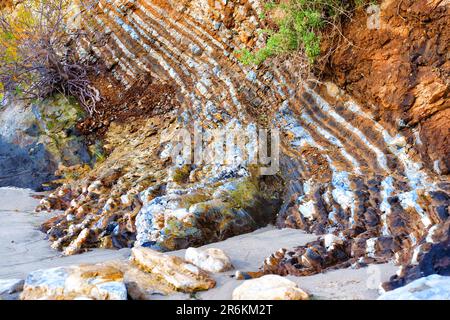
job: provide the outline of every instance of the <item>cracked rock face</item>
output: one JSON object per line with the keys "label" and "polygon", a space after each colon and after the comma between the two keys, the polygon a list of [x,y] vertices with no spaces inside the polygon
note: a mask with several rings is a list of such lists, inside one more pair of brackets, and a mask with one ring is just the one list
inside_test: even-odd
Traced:
{"label": "cracked rock face", "polygon": [[108,265],[80,265],[82,266],[62,267],[35,271],[29,274],[26,278],[21,296],[21,300],[127,300],[127,291],[123,279],[123,275],[120,270]]}

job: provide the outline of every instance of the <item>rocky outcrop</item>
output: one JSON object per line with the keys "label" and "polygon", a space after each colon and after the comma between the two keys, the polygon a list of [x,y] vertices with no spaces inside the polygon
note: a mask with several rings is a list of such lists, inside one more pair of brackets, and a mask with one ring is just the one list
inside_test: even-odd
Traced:
{"label": "rocky outcrop", "polygon": [[267,275],[257,279],[247,280],[241,285],[234,290],[232,296],[234,300],[307,300],[310,296],[298,287],[297,284],[285,278],[274,275]]}
{"label": "rocky outcrop", "polygon": [[[66,184],[41,201],[39,210],[64,209],[66,214],[55,218],[43,225],[43,231],[48,234],[54,248],[62,250],[67,254],[78,253],[90,247],[117,248],[130,247],[135,244],[162,250],[173,250],[223,240],[231,236],[249,232],[274,221],[276,212],[280,202],[276,192],[279,183],[267,185],[267,178],[260,176],[259,172],[244,164],[232,165],[213,164],[201,166],[183,164],[173,167],[169,157],[173,143],[172,139],[176,131],[182,124],[174,120],[173,115],[167,114],[165,118],[155,118],[145,119],[129,124],[112,124],[106,136],[105,148],[110,150],[108,157],[86,176],[81,179]],[[232,124],[238,128],[243,128],[238,124]],[[163,135],[157,134],[160,129]]]}
{"label": "rocky outcrop", "polygon": [[433,226],[430,230],[426,239],[419,244],[414,250],[412,254],[411,263],[401,267],[397,274],[390,278],[390,282],[382,284],[384,289],[389,290],[397,288],[422,277],[437,274],[444,276],[450,276],[450,220],[448,218],[447,222],[441,225]]}
{"label": "rocky outcrop", "polygon": [[[356,100],[330,81],[319,85],[314,82],[298,84],[298,74],[292,71],[292,60],[269,62],[259,68],[243,67],[234,56],[237,48],[262,46],[264,38],[258,32],[263,23],[259,19],[262,4],[258,1],[223,2],[201,1],[138,1],[101,1],[90,17],[86,16],[83,26],[94,39],[79,39],[80,52],[102,58],[116,79],[129,89],[141,74],[150,74],[157,81],[171,82],[177,88],[178,108],[153,118],[111,124],[107,133],[105,147],[109,152],[105,160],[87,175],[58,189],[42,202],[41,209],[63,208],[66,213],[47,224],[45,229],[56,248],[72,254],[94,246],[108,247],[145,246],[160,250],[172,250],[221,240],[233,235],[250,231],[275,220],[280,227],[298,228],[323,235],[322,239],[305,246],[279,251],[265,261],[262,271],[266,273],[303,275],[316,273],[330,268],[362,265],[394,258],[398,264],[413,265],[416,257],[422,258],[433,243],[432,232],[443,227],[449,218],[450,186],[444,163],[448,133],[441,131],[428,140],[430,131],[398,130],[404,126],[422,122],[431,126],[433,117],[444,117],[447,103],[444,78],[419,67],[413,85],[408,86],[396,76],[389,83],[398,85],[402,93],[391,92],[375,82],[368,90],[371,79],[387,79],[373,73],[353,82],[355,90],[338,78],[334,80],[356,96]],[[191,165],[179,160],[174,167],[168,159],[177,127],[193,132],[192,124],[198,125],[202,131],[220,129],[247,132],[259,126],[279,128],[281,132],[280,168],[277,175],[267,177],[256,173],[250,162],[239,159],[240,153],[236,150],[239,165],[203,163]],[[409,50],[391,49],[380,40],[378,52],[394,58]],[[377,111],[371,104],[383,110],[400,110],[409,117],[398,118],[398,113]],[[426,140],[429,152],[417,147],[419,139]],[[358,60],[351,55],[343,55],[346,65]],[[373,100],[368,103],[362,99],[364,92],[370,92]],[[427,58],[416,56],[417,63],[428,65]],[[439,120],[435,125],[444,131],[449,126]],[[403,72],[401,59],[392,72]],[[426,154],[438,164],[431,169]],[[436,19],[440,19],[441,5],[436,5]],[[403,119],[396,128],[392,124],[397,119]],[[390,34],[374,30],[373,35]],[[339,49],[333,58],[339,61]],[[358,79],[357,66],[355,70],[353,78]],[[449,60],[439,53],[440,60]]]}
{"label": "rocky outcrop", "polygon": [[42,184],[50,182],[55,179],[55,172],[61,166],[73,166],[91,162],[91,155],[83,137],[76,131],[76,124],[83,116],[83,112],[77,104],[61,96],[57,96],[37,104],[26,105],[23,101],[7,98],[3,101],[4,105],[0,108],[0,186],[11,186],[36,189],[43,189]]}

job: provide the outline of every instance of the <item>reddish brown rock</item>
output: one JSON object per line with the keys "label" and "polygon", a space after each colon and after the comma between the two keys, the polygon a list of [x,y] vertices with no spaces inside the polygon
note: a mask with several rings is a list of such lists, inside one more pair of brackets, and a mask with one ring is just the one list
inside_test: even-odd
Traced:
{"label": "reddish brown rock", "polygon": [[[380,29],[369,29],[367,25],[370,18],[362,9],[344,28],[342,42],[331,55],[330,67],[326,69],[327,74],[340,86],[356,97],[364,105],[371,106],[375,115],[392,128],[392,132],[400,130],[413,142],[425,165],[441,174],[448,174],[450,170],[450,107],[449,90],[450,64],[448,54],[450,50],[450,6],[448,1],[412,0],[382,1]],[[418,136],[413,134],[418,131]]]}

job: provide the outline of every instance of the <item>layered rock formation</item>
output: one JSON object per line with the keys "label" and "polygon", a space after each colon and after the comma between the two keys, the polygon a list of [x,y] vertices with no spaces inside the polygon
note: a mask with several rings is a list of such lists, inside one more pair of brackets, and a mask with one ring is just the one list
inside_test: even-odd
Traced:
{"label": "layered rock formation", "polygon": [[[258,32],[264,25],[259,19],[262,9],[260,1],[100,1],[90,17],[86,16],[82,24],[92,38],[79,39],[81,53],[102,59],[116,79],[127,89],[143,75],[151,76],[157,82],[169,82],[175,86],[179,107],[165,114],[148,119],[129,119],[134,121],[113,122],[107,132],[105,147],[109,153],[105,161],[81,179],[64,185],[42,202],[41,209],[66,209],[65,213],[44,226],[55,247],[71,255],[91,246],[120,247],[138,245],[163,250],[171,250],[221,240],[233,235],[249,231],[275,220],[280,227],[298,228],[324,235],[323,239],[303,247],[278,252],[264,262],[263,273],[304,275],[319,272],[327,268],[385,261],[394,257],[399,264],[415,265],[437,245],[448,246],[445,241],[436,245],[433,231],[448,234],[449,197],[450,185],[445,172],[445,160],[448,156],[448,123],[432,122],[433,117],[445,119],[448,91],[440,76],[428,81],[427,75],[434,75],[422,68],[414,86],[403,87],[403,94],[390,93],[373,81],[372,101],[362,101],[363,92],[375,76],[364,77],[352,87],[337,80],[359,99],[359,103],[331,82],[319,85],[314,82],[298,84],[298,75],[293,70],[292,61],[270,61],[259,68],[244,67],[236,60],[235,51],[240,48],[262,46],[264,38]],[[205,131],[216,129],[252,131],[257,125],[281,129],[280,171],[274,176],[261,176],[251,162],[241,159],[242,150],[236,150],[237,164],[210,164],[189,165],[180,160],[174,168],[168,159],[177,129],[186,128],[192,133],[191,123],[196,123]],[[423,122],[426,130],[401,133],[391,124],[402,119],[399,123]],[[427,272],[449,273],[449,266],[444,257],[442,266],[432,265]],[[403,102],[408,119],[396,118]],[[436,124],[443,134],[429,134]],[[438,163],[431,171],[427,156]],[[371,107],[372,102],[383,110],[382,115]],[[400,277],[407,275],[409,267],[400,272]],[[442,0],[433,10],[447,5]],[[382,8],[396,5],[387,1]],[[416,92],[417,99],[406,99]],[[427,149],[420,148],[421,143],[427,143]],[[339,51],[333,59],[339,59]]]}
{"label": "layered rock formation", "polygon": [[[343,30],[343,35],[351,41],[342,40],[337,49],[331,56],[330,63],[332,67],[328,69],[329,77],[369,108],[380,121],[394,132],[401,132],[418,151],[425,166],[439,174],[448,174],[450,169],[450,121],[449,83],[450,67],[448,56],[450,39],[450,2],[438,0],[402,1],[390,0],[381,2],[380,10],[369,10],[369,17],[363,12],[359,12]],[[367,28],[372,23],[372,29]]]}

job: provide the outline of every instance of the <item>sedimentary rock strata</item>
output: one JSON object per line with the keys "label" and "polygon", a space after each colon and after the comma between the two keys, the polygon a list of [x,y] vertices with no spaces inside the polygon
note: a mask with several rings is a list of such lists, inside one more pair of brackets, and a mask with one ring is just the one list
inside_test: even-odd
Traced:
{"label": "sedimentary rock strata", "polygon": [[[277,226],[297,228],[323,235],[321,239],[306,246],[281,250],[266,260],[262,268],[265,273],[305,275],[336,267],[355,266],[392,259],[405,266],[418,264],[434,246],[447,246],[445,241],[434,243],[433,230],[444,230],[449,217],[450,185],[444,165],[448,156],[447,85],[444,78],[428,68],[427,48],[437,41],[445,52],[445,40],[437,39],[422,43],[414,58],[418,67],[413,78],[401,77],[402,93],[391,92],[372,78],[386,79],[379,74],[360,77],[357,66],[351,65],[337,74],[336,82],[356,96],[356,100],[331,82],[318,84],[314,81],[298,84],[299,75],[292,71],[292,60],[269,62],[259,68],[246,67],[240,64],[235,55],[236,50],[244,47],[257,48],[263,44],[264,36],[257,32],[264,26],[259,17],[262,8],[260,1],[99,1],[93,12],[81,22],[89,37],[78,39],[81,53],[102,59],[119,82],[127,89],[143,74],[150,74],[157,81],[167,81],[175,85],[180,106],[166,114],[151,118],[111,124],[105,139],[106,159],[88,174],[61,187],[42,202],[40,209],[63,208],[66,213],[45,226],[45,230],[56,248],[72,254],[94,246],[109,247],[145,246],[160,250],[171,250],[204,244],[249,231],[276,220]],[[193,166],[180,161],[174,166],[168,160],[176,130],[183,127],[191,132],[194,123],[204,131],[215,129],[250,131],[259,126],[278,128],[281,133],[280,168],[276,176],[261,176],[247,160],[238,165],[204,163]],[[379,55],[386,54],[391,70],[402,72],[402,60],[396,61],[399,50],[389,46],[376,31]],[[433,13],[433,26],[439,23],[446,4],[433,6],[429,0],[420,2]],[[348,51],[338,51],[332,59],[353,64],[353,48]],[[387,17],[393,6],[399,5],[403,13],[407,1],[385,1],[382,11]],[[438,257],[444,267],[431,269],[439,273],[449,272],[448,258]],[[349,84],[339,78],[349,69],[354,70],[354,80]],[[448,65],[448,59],[440,52],[429,59],[441,61],[436,66]],[[367,87],[373,84],[370,101],[363,100]],[[399,83],[396,76],[388,78],[391,85]],[[405,132],[391,123],[410,127]],[[405,29],[394,24],[392,33]],[[393,17],[395,23],[408,24]],[[430,133],[437,125],[439,133]],[[418,123],[422,123],[424,130],[419,131]],[[405,85],[410,79],[415,85]],[[412,26],[413,31],[423,29]],[[405,117],[399,115],[399,107]]]}
{"label": "sedimentary rock strata", "polygon": [[[331,56],[330,64],[334,67],[328,69],[329,76],[371,110],[391,130],[403,133],[410,144],[419,151],[423,164],[439,174],[448,174],[450,169],[449,119],[450,115],[449,82],[450,68],[448,57],[450,38],[450,27],[449,23],[450,7],[448,1],[424,0],[418,1],[407,0],[403,1],[381,1],[380,10],[360,11],[344,29],[343,33],[346,39],[351,39],[351,44],[343,39]],[[367,27],[372,21],[377,23],[371,28]]]}

